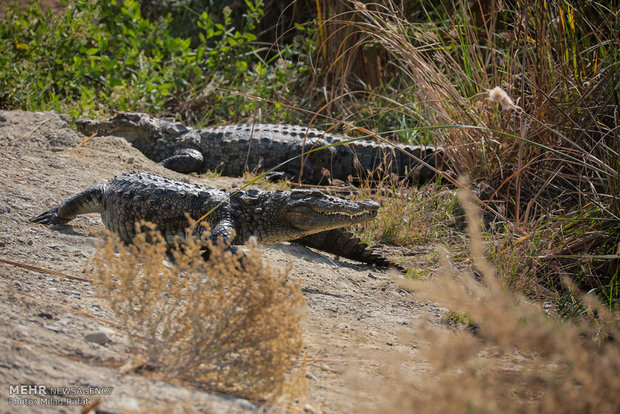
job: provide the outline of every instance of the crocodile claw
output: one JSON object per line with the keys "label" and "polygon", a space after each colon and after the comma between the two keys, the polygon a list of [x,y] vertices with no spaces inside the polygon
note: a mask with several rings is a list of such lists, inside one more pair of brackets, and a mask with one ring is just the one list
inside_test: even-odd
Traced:
{"label": "crocodile claw", "polygon": [[45,212],[34,218],[30,219],[30,221],[35,223],[48,225],[59,224],[65,224],[70,220],[62,218],[58,215],[58,206]]}

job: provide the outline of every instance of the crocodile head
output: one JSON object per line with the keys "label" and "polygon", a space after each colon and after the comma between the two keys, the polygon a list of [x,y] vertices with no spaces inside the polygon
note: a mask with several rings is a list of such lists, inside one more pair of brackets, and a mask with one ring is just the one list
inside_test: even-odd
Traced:
{"label": "crocodile head", "polygon": [[344,227],[371,220],[377,215],[380,205],[374,201],[368,200],[357,202],[334,197],[315,190],[301,190],[266,192],[247,190],[233,197],[241,202],[237,206],[244,212],[235,219],[240,231],[237,235],[241,243],[247,241],[250,236],[254,236],[262,243],[277,243],[294,239],[327,230]]}
{"label": "crocodile head", "polygon": [[145,114],[137,113],[125,112],[108,119],[98,121],[87,119],[81,119],[76,122],[77,129],[82,133],[86,135],[90,135],[96,132],[100,135],[111,135],[124,138],[133,145],[139,141],[154,141],[162,135],[179,136],[189,131],[188,128],[177,122],[173,123],[151,117]]}

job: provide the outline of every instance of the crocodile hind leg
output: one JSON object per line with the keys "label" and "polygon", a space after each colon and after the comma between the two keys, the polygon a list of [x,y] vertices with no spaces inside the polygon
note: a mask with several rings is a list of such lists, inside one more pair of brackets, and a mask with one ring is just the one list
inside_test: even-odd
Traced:
{"label": "crocodile hind leg", "polygon": [[73,219],[78,215],[88,213],[100,213],[102,209],[103,189],[103,184],[90,187],[76,195],[68,199],[61,204],[49,210],[30,220],[32,222],[42,224],[65,224]]}
{"label": "crocodile hind leg", "polygon": [[369,249],[367,244],[363,243],[349,231],[343,228],[337,228],[305,236],[291,241],[293,243],[313,248],[353,260],[384,267],[393,266],[399,268],[399,266],[393,263]]}

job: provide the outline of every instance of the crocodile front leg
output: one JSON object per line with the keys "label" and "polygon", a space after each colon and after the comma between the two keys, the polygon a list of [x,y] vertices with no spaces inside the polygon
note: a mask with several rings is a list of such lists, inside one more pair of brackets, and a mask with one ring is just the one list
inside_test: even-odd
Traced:
{"label": "crocodile front leg", "polygon": [[159,163],[164,167],[180,173],[199,172],[204,164],[204,158],[201,152],[197,150],[189,148],[184,148],[177,151],[174,155],[163,160]]}
{"label": "crocodile front leg", "polygon": [[[230,251],[234,255],[240,254],[243,258],[246,255],[231,243],[235,240],[236,233],[235,226],[233,221],[229,216],[221,219],[212,229],[209,238],[213,246],[217,246],[222,245],[226,246],[226,250]],[[205,250],[202,255],[205,260],[209,260],[211,253],[210,248],[205,246]]]}

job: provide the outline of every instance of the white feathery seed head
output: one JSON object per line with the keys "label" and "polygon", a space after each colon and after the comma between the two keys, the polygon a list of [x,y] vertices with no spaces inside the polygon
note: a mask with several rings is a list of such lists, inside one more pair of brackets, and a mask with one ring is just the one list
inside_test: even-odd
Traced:
{"label": "white feathery seed head", "polygon": [[488,96],[489,101],[501,104],[502,109],[507,111],[510,110],[518,110],[519,108],[513,101],[509,96],[506,91],[499,87],[492,88],[488,91],[489,97]]}

